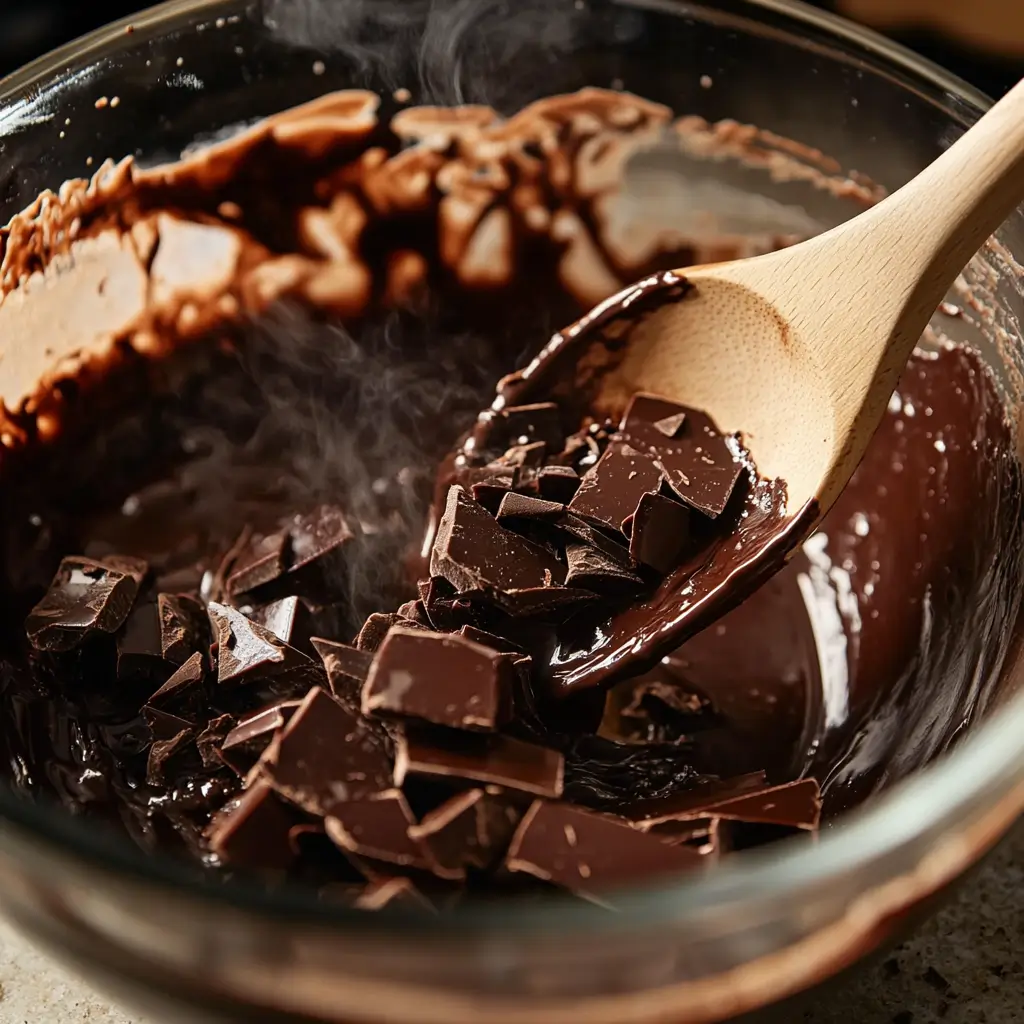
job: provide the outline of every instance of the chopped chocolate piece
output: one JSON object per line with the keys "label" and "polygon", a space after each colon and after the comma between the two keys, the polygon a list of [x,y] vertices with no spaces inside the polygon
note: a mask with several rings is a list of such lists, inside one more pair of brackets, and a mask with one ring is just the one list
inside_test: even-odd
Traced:
{"label": "chopped chocolate piece", "polygon": [[463,626],[458,630],[459,634],[469,640],[482,645],[500,653],[515,655],[515,660],[523,659],[530,661],[529,656],[524,654],[522,649],[507,639],[468,624]]}
{"label": "chopped chocolate piece", "polygon": [[287,724],[302,702],[294,700],[281,700],[239,719],[237,725],[226,735],[221,746],[222,753],[230,753],[233,758],[239,754],[248,755],[253,763],[259,758],[276,732]]}
{"label": "chopped chocolate piece", "polygon": [[552,451],[559,451],[564,443],[565,433],[562,427],[559,405],[551,402],[509,407],[491,415],[486,424],[489,445],[507,448],[517,445],[526,445],[537,442],[545,442]]}
{"label": "chopped chocolate piece", "polygon": [[142,716],[153,737],[154,741],[161,741],[168,740],[176,736],[180,731],[193,729],[194,723],[178,716],[147,705],[142,707]]}
{"label": "chopped chocolate piece", "polygon": [[556,798],[562,794],[564,778],[564,759],[562,753],[506,736],[491,736],[446,730],[426,729],[406,724],[397,739],[394,769],[394,784],[401,786],[407,774],[459,778],[503,786],[513,790]]}
{"label": "chopped chocolate piece", "polygon": [[289,555],[289,536],[284,532],[277,532],[272,534],[249,539],[235,557],[226,581],[226,590],[229,595],[234,596],[252,591],[279,578],[286,571]]}
{"label": "chopped chocolate piece", "polygon": [[149,750],[147,765],[147,784],[154,786],[161,786],[165,784],[165,770],[167,762],[184,748],[194,737],[194,730],[186,727],[168,739],[155,739]]}
{"label": "chopped chocolate piece", "polygon": [[361,651],[375,652],[392,626],[396,624],[399,617],[393,613],[372,613],[365,621],[356,639],[355,646]]}
{"label": "chopped chocolate piece", "polygon": [[420,842],[410,837],[409,830],[416,822],[401,790],[390,789],[385,791],[338,805],[324,823],[327,834],[336,845],[345,852],[409,868],[430,869],[431,863],[428,852]]}
{"label": "chopped chocolate piece", "polygon": [[795,829],[811,830],[818,827],[821,809],[820,787],[816,780],[807,778],[719,800],[703,806],[701,810],[704,815],[741,822],[783,826]]}
{"label": "chopped chocolate piece", "polygon": [[425,815],[420,823],[409,828],[409,836],[423,843],[430,851],[439,871],[446,877],[454,879],[464,878],[468,867],[486,871],[503,855],[522,816],[521,809],[499,794],[492,794],[479,787],[454,796],[442,805]]}
{"label": "chopped chocolate piece", "polygon": [[223,763],[219,753],[222,742],[234,727],[237,721],[234,715],[224,714],[211,720],[196,738],[196,746],[204,766],[208,768],[218,766]]}
{"label": "chopped chocolate piece", "polygon": [[187,595],[176,595],[161,593],[158,597],[158,610],[160,626],[160,642],[163,659],[180,666],[196,651],[209,645],[209,627],[204,605]]}
{"label": "chopped chocolate piece", "polygon": [[290,842],[290,830],[295,820],[265,781],[257,780],[251,787],[214,817],[207,829],[207,836],[211,851],[226,865],[256,869],[282,870],[288,868],[294,859],[294,852]]}
{"label": "chopped chocolate piece", "polygon": [[320,687],[313,687],[283,731],[273,740],[261,759],[262,770],[278,793],[310,813],[322,817],[332,813],[338,805],[391,788],[393,771],[386,734],[379,726],[358,716]]}
{"label": "chopped chocolate piece", "polygon": [[449,489],[445,513],[440,522],[430,560],[431,575],[444,577],[460,594],[482,594],[507,607],[511,614],[516,614],[516,593],[544,588],[553,589],[563,582],[565,569],[551,554],[499,525],[487,511],[468,496],[463,488],[456,485]]}
{"label": "chopped chocolate piece", "polygon": [[205,657],[197,652],[183,664],[179,666],[167,680],[149,699],[148,704],[155,707],[175,706],[187,702],[190,698],[197,696],[205,676]]}
{"label": "chopped chocolate piece", "polygon": [[149,567],[143,560],[113,555],[100,561],[79,557],[68,557],[63,559],[45,596],[32,610],[25,623],[28,639],[36,649],[57,652],[68,651],[78,646],[93,632],[114,633],[125,623]]}
{"label": "chopped chocolate piece", "polygon": [[320,562],[336,555],[355,535],[344,513],[335,506],[323,505],[308,515],[294,517],[288,527],[291,537],[292,561],[288,572],[294,573],[315,562]]}
{"label": "chopped chocolate piece", "polygon": [[317,682],[322,675],[322,668],[306,655],[284,643],[268,630],[258,625],[234,608],[211,601],[208,608],[218,653],[218,684],[223,685],[235,685],[269,677],[291,676],[308,677],[308,683]]}
{"label": "chopped chocolate piece", "polygon": [[579,489],[569,505],[569,510],[586,519],[613,530],[621,531],[624,521],[635,512],[642,496],[646,493],[658,491],[661,485],[662,471],[650,456],[642,453],[623,441],[613,441],[593,468],[583,475]]}
{"label": "chopped chocolate piece", "polygon": [[119,678],[128,679],[135,676],[156,674],[168,667],[163,655],[158,607],[154,599],[135,604],[117,637],[117,673]]}
{"label": "chopped chocolate piece", "polygon": [[360,691],[366,679],[373,661],[372,652],[337,642],[316,637],[311,640],[314,647],[322,659],[331,690],[334,694],[350,703],[357,703],[360,699]]}
{"label": "chopped chocolate piece", "polygon": [[454,632],[468,623],[470,624],[481,617],[481,610],[469,600],[458,598],[454,590],[447,581],[440,577],[435,577],[430,580],[425,592],[424,605],[427,616],[433,629],[444,632]]}
{"label": "chopped chocolate piece", "polygon": [[505,864],[511,872],[525,872],[591,898],[610,888],[665,873],[688,870],[703,863],[701,855],[690,847],[668,845],[656,836],[635,829],[624,819],[569,804],[536,800],[526,814],[511,841]]}
{"label": "chopped chocolate piece", "polygon": [[297,620],[305,606],[298,596],[291,595],[253,610],[248,617],[254,622],[287,644],[294,646],[293,637],[295,635]]}
{"label": "chopped chocolate piece", "polygon": [[630,537],[629,555],[636,561],[649,566],[665,576],[679,565],[690,542],[690,510],[677,501],[661,494],[645,493],[640,499],[634,515],[624,523],[624,530]]}
{"label": "chopped chocolate piece", "polygon": [[390,907],[399,907],[412,910],[436,912],[436,908],[416,887],[410,879],[404,877],[379,878],[368,883],[362,893],[356,900],[354,906],[358,909],[375,911]]}
{"label": "chopped chocolate piece", "polygon": [[510,492],[504,496],[498,510],[497,519],[502,525],[514,527],[514,523],[522,519],[533,520],[558,520],[566,510],[563,504],[514,492]]}
{"label": "chopped chocolate piece", "polygon": [[423,602],[419,600],[410,600],[399,607],[398,612],[399,617],[412,623],[430,628],[430,621]]}
{"label": "chopped chocolate piece", "polygon": [[[521,470],[539,469],[543,466],[547,445],[542,441],[510,447],[501,457],[502,462],[517,467]],[[523,475],[521,471],[517,478],[517,486],[521,487],[524,483]]]}
{"label": "chopped chocolate piece", "polygon": [[516,466],[503,465],[499,463],[492,463],[483,467],[472,467],[459,471],[457,478],[462,485],[469,488],[473,498],[481,504],[491,513],[495,513],[504,495],[515,487],[518,480],[519,471]]}
{"label": "chopped chocolate piece", "polygon": [[638,592],[646,586],[642,578],[622,567],[621,561],[613,559],[597,548],[581,543],[567,544],[565,551],[568,568],[565,585],[577,587],[612,596],[619,596]]}
{"label": "chopped chocolate piece", "polygon": [[[638,392],[632,396],[620,423],[621,433],[634,438],[642,443],[676,437],[687,417],[687,407],[666,398],[648,393]],[[649,428],[653,428],[662,435],[662,439],[652,439]]]}
{"label": "chopped chocolate piece", "polygon": [[690,820],[707,816],[705,809],[717,802],[723,802],[761,790],[766,787],[765,772],[759,771],[729,779],[713,781],[661,798],[636,802],[624,812],[636,828],[644,830],[656,827],[670,821]]}
{"label": "chopped chocolate piece", "polygon": [[414,717],[453,728],[492,731],[501,727],[510,717],[513,682],[513,665],[505,655],[460,636],[433,633],[396,626],[389,633],[374,659],[362,693],[362,712],[367,715],[382,713]]}
{"label": "chopped chocolate piece", "polygon": [[546,500],[568,504],[576,494],[580,484],[580,476],[571,466],[548,465],[541,468],[538,473],[537,480],[540,497]]}

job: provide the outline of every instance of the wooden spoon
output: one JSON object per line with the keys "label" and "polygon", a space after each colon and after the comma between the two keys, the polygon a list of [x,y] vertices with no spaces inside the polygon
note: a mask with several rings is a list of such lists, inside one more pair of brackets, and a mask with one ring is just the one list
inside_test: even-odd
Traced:
{"label": "wooden spoon", "polygon": [[[621,408],[633,392],[652,392],[708,412],[725,433],[741,432],[761,476],[786,481],[786,515],[774,523],[770,535],[724,546],[695,576],[668,580],[652,598],[623,612],[599,628],[592,643],[567,642],[556,653],[552,668],[557,686],[569,690],[628,674],[650,663],[738,603],[777,570],[833,504],[854,471],[880,421],[901,372],[939,302],[971,257],[1024,197],[1024,81],[920,175],[870,210],[823,234],[786,249],[752,258],[676,271],[693,286],[681,300],[657,303],[629,331],[622,358],[601,380],[598,407]],[[660,285],[654,278],[609,300],[555,339],[492,407],[541,400],[570,378],[593,324],[642,295],[648,303]]]}

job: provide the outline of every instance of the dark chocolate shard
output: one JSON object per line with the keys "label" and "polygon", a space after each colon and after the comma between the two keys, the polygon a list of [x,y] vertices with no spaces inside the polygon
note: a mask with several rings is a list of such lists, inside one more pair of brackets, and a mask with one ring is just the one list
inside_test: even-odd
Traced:
{"label": "dark chocolate shard", "polygon": [[[643,443],[676,437],[686,420],[688,408],[681,404],[660,396],[644,392],[639,392],[633,395],[622,417],[619,428],[620,432]],[[662,438],[653,438],[649,431],[653,428]]]}
{"label": "dark chocolate shard", "polygon": [[[339,507],[324,504],[308,515],[294,517],[288,525],[291,540],[292,558],[289,573],[296,573],[316,562],[332,562],[340,552],[356,535],[355,530]],[[331,566],[324,566],[329,572]]]}
{"label": "dark chocolate shard", "polygon": [[660,798],[635,802],[625,813],[635,827],[644,830],[658,827],[670,821],[692,820],[708,816],[704,809],[718,802],[724,802],[760,791],[767,788],[765,772],[759,771],[723,780],[715,780]]}
{"label": "dark chocolate shard", "polygon": [[700,811],[705,815],[735,821],[755,824],[774,825],[803,830],[812,830],[818,828],[821,811],[821,797],[819,784],[815,779],[806,778],[752,792],[733,796],[704,805]]}
{"label": "dark chocolate shard", "polygon": [[583,543],[572,543],[567,545],[565,551],[568,568],[565,585],[590,590],[603,595],[620,596],[637,593],[645,587],[643,579],[622,566],[621,561],[613,559],[599,549]]}
{"label": "dark chocolate shard", "polygon": [[440,634],[396,626],[391,630],[375,656],[362,693],[362,714],[384,714],[418,718],[455,729],[494,731],[506,723],[510,716],[514,679],[512,663],[505,655],[456,634]]}
{"label": "dark chocolate shard", "polygon": [[248,618],[271,633],[282,641],[296,648],[300,645],[294,642],[301,637],[297,629],[301,617],[305,611],[308,619],[308,609],[298,596],[291,595],[253,609]]}
{"label": "dark chocolate shard", "polygon": [[226,581],[226,590],[229,595],[234,596],[252,591],[279,578],[287,569],[290,554],[289,549],[290,538],[287,533],[281,531],[265,536],[249,537],[236,554]]}
{"label": "dark chocolate shard", "polygon": [[537,485],[540,497],[546,500],[568,504],[576,494],[580,484],[579,474],[571,466],[547,465],[540,469],[537,476]]}
{"label": "dark chocolate shard", "polygon": [[148,753],[146,782],[149,786],[162,786],[166,783],[165,773],[168,762],[190,744],[195,735],[193,728],[183,728],[172,737],[164,739],[155,739]]}
{"label": "dark chocolate shard", "polygon": [[513,612],[517,592],[556,587],[564,581],[565,569],[550,553],[505,529],[481,506],[470,498],[463,488],[456,485],[449,489],[445,512],[440,522],[430,560],[431,575],[443,577],[460,594],[484,595]]}
{"label": "dark chocolate shard", "polygon": [[536,474],[528,471],[538,471],[543,465],[548,445],[540,441],[511,447],[501,456],[499,462],[518,468],[520,472],[517,475],[517,487],[522,487],[527,478],[534,479]]}
{"label": "dark chocolate shard", "polygon": [[635,829],[625,819],[565,803],[537,800],[528,810],[511,841],[506,859],[506,867],[513,872],[524,872],[590,898],[599,898],[604,890],[669,873],[690,870],[705,863],[700,853],[685,845],[675,846],[662,842],[658,836]]}
{"label": "dark chocolate shard", "polygon": [[406,724],[397,738],[394,768],[394,784],[401,786],[407,774],[463,779],[501,786],[511,790],[555,798],[561,795],[564,783],[564,757],[559,752],[506,736],[493,736],[419,727]]}
{"label": "dark chocolate shard", "polygon": [[663,575],[667,575],[680,564],[690,544],[690,510],[679,502],[662,494],[647,493],[642,495],[634,514],[624,524],[624,530],[630,537],[629,555],[636,561],[648,566]]}
{"label": "dark chocolate shard", "polygon": [[179,732],[193,729],[194,723],[177,715],[152,707],[148,704],[142,707],[142,718],[149,729],[154,741],[164,741],[174,738]]}
{"label": "dark chocolate shard", "polygon": [[369,882],[354,904],[357,909],[377,911],[387,908],[398,908],[436,913],[436,909],[429,899],[421,893],[410,879],[405,877],[381,878]]}
{"label": "dark chocolate shard", "polygon": [[302,702],[294,700],[281,700],[240,718],[235,726],[225,737],[221,745],[221,752],[227,762],[233,766],[237,757],[247,757],[250,761],[245,770],[259,759],[266,747],[277,732],[285,727]]}
{"label": "dark chocolate shard", "polygon": [[313,687],[282,732],[275,737],[261,759],[262,770],[277,792],[309,813],[322,817],[331,814],[338,805],[391,788],[393,771],[387,735],[379,725],[362,718],[320,687]]}
{"label": "dark chocolate shard", "polygon": [[493,514],[497,509],[504,495],[516,486],[519,473],[518,467],[497,463],[493,463],[483,467],[469,467],[459,471],[456,480],[471,492],[473,499],[477,501]]}
{"label": "dark chocolate shard", "polygon": [[285,676],[308,677],[308,684],[321,681],[323,674],[321,666],[301,652],[284,643],[268,630],[258,625],[234,608],[210,601],[208,609],[217,649],[218,684],[231,686]]}
{"label": "dark chocolate shard", "polygon": [[373,652],[377,650],[392,626],[398,622],[398,616],[393,613],[372,613],[365,621],[355,641],[355,647],[361,651]]}
{"label": "dark chocolate shard", "polygon": [[456,795],[424,816],[420,823],[409,827],[409,836],[428,847],[436,866],[435,870],[445,878],[464,879],[467,867],[487,871],[502,857],[522,816],[522,810],[500,793],[490,793],[480,787]]}
{"label": "dark chocolate shard", "polygon": [[163,709],[189,705],[201,694],[201,689],[205,674],[206,661],[203,655],[197,652],[175,670],[162,686],[149,698],[149,705]]}
{"label": "dark chocolate shard", "polygon": [[117,637],[117,674],[120,679],[129,679],[134,677],[158,674],[168,667],[163,655],[158,607],[156,600],[150,599],[135,604]]}
{"label": "dark chocolate shard", "polygon": [[372,652],[335,641],[314,637],[311,642],[321,658],[327,675],[330,688],[334,695],[353,705],[360,700],[360,692],[368,674],[373,660]]}
{"label": "dark chocolate shard", "polygon": [[621,531],[625,520],[633,514],[644,494],[658,491],[661,485],[662,471],[652,458],[622,441],[613,441],[593,468],[583,475],[579,489],[568,507],[570,511],[592,522],[612,530]]}
{"label": "dark chocolate shard", "polygon": [[565,511],[565,506],[560,503],[514,492],[510,492],[503,497],[497,513],[497,522],[514,529],[516,523],[524,520],[557,521]]}
{"label": "dark chocolate shard", "polygon": [[180,666],[195,652],[209,646],[209,626],[204,606],[191,596],[160,593],[158,597],[158,612],[160,624],[160,642],[163,659]]}
{"label": "dark chocolate shard", "polygon": [[455,632],[465,625],[470,625],[480,619],[481,611],[471,600],[457,597],[453,587],[441,577],[433,577],[425,587],[424,608],[432,629],[443,632]]}
{"label": "dark chocolate shard", "polygon": [[283,870],[290,866],[295,856],[290,840],[290,831],[295,819],[264,780],[256,780],[251,787],[214,817],[207,829],[207,836],[210,849],[225,865],[254,869]]}
{"label": "dark chocolate shard", "polygon": [[26,621],[28,640],[39,650],[58,652],[73,650],[93,633],[114,633],[124,624],[131,610],[148,569],[147,563],[139,559],[112,555],[99,561],[82,557],[68,557],[63,559],[45,596],[32,610]]}
{"label": "dark chocolate shard", "polygon": [[220,766],[223,762],[220,756],[220,748],[224,739],[234,727],[237,721],[234,715],[224,714],[212,719],[199,734],[196,739],[196,746],[204,767],[210,768]]}
{"label": "dark chocolate shard", "polygon": [[397,612],[400,618],[414,624],[431,628],[430,620],[423,602],[417,599],[406,602],[400,606]]}
{"label": "dark chocolate shard", "polygon": [[459,634],[467,639],[501,653],[515,655],[516,659],[523,658],[529,661],[529,656],[524,653],[522,648],[505,638],[478,628],[472,625],[464,625],[458,630]]}
{"label": "dark chocolate shard", "polygon": [[410,836],[409,830],[416,822],[401,789],[390,789],[338,805],[324,822],[327,834],[338,847],[347,853],[409,868],[430,869],[431,863],[428,851],[420,842]]}
{"label": "dark chocolate shard", "polygon": [[485,439],[489,447],[509,448],[515,445],[526,445],[543,441],[553,451],[559,451],[564,443],[565,433],[561,421],[561,412],[557,404],[549,402],[518,406],[512,406],[495,413],[488,413],[486,421],[481,425],[485,430],[477,432]]}

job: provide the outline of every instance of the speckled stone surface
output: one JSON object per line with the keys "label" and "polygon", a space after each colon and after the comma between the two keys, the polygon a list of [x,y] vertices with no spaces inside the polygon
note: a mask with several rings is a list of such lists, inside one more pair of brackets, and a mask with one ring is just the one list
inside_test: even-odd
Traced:
{"label": "speckled stone surface", "polygon": [[[1024,820],[974,878],[964,885],[951,903],[884,960],[853,978],[843,987],[813,1000],[807,1009],[794,1009],[787,1024],[1024,1024]],[[40,954],[4,924],[0,929],[0,1024],[163,1024],[112,1006],[88,986]]]}

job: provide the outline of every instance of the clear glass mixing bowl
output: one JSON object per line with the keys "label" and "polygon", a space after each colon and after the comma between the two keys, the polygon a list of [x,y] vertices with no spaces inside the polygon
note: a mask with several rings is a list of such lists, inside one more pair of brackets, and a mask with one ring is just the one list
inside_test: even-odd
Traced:
{"label": "clear glass mixing bowl", "polygon": [[[111,989],[175,1019],[456,1022],[691,1022],[721,1020],[807,990],[875,950],[992,846],[1024,806],[1024,662],[1016,636],[989,698],[952,752],[825,830],[820,840],[739,856],[708,876],[629,893],[615,914],[567,903],[473,907],[436,921],[389,912],[371,915],[329,908],[300,893],[272,893],[208,884],[184,867],[153,857],[53,810],[0,789],[0,907],[26,930]],[[485,0],[436,4],[390,0],[175,0],[44,58],[0,84],[0,219],[26,206],[40,190],[128,152],[147,162],[173,157],[196,141],[332,89],[356,85],[388,90],[413,84],[417,95],[441,102],[482,101],[509,110],[540,96],[588,85],[617,85],[709,119],[732,117],[807,143],[892,189],[917,172],[979,115],[987,101],[962,82],[872,34],[788,0],[606,0]],[[1004,383],[1012,416],[1019,417],[1020,291],[1007,253],[1024,262],[1024,229],[1019,214],[1002,229],[981,330],[965,317],[954,329],[977,343]],[[823,222],[847,215],[808,191],[801,198]],[[117,108],[95,109],[99,96],[119,97]],[[410,17],[427,24],[426,33],[408,28]]]}

